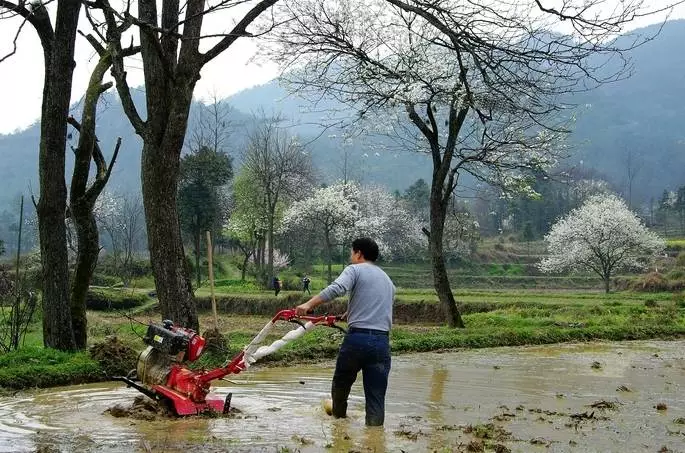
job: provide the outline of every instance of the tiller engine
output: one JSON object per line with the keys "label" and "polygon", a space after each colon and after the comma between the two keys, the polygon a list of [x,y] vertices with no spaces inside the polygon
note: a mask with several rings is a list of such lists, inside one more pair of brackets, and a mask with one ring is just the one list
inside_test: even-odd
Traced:
{"label": "tiller engine", "polygon": [[[150,324],[143,340],[148,346],[139,356],[136,369],[131,371],[126,377],[114,377],[113,379],[122,381],[153,399],[167,404],[179,416],[199,414],[208,411],[227,413],[230,408],[231,392],[225,398],[210,394],[210,381],[223,378],[228,375],[239,373],[261,358],[274,352],[318,325],[333,327],[345,332],[343,328],[335,324],[340,318],[332,315],[316,316],[297,316],[294,309],[279,311],[274,317],[240,353],[220,367],[212,370],[194,370],[187,367],[185,363],[196,361],[201,355],[206,343],[205,339],[192,330],[177,326],[167,320],[161,324]],[[260,346],[277,321],[293,322],[299,326],[271,344]]]}

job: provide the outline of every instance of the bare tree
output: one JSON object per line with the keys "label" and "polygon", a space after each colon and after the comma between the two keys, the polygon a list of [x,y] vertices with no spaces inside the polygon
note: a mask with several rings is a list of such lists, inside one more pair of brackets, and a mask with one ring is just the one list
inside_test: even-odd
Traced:
{"label": "bare tree", "polygon": [[133,276],[133,264],[137,254],[144,247],[145,233],[144,211],[142,201],[138,195],[127,194],[111,198],[106,202],[110,205],[106,208],[99,211],[98,222],[105,234],[109,240],[110,247],[107,253],[111,255],[113,261],[116,274],[127,288],[130,284]]}
{"label": "bare tree", "polygon": [[627,192],[626,195],[628,207],[631,210],[633,205],[632,198],[632,192],[633,186],[643,164],[642,160],[639,155],[633,152],[632,148],[625,147],[624,150],[624,162],[626,182],[626,188]]}
{"label": "bare tree", "polygon": [[[332,3],[321,0],[283,0],[279,18],[285,25],[278,32],[275,51],[289,72],[285,77],[294,91],[320,99],[321,93],[354,107],[358,113],[353,126],[392,136],[398,147],[427,153],[433,165],[430,199],[430,228],[425,230],[429,240],[435,287],[450,326],[464,326],[448,281],[443,251],[443,235],[448,205],[461,175],[468,174],[479,180],[501,187],[503,191],[529,190],[528,171],[544,171],[563,155],[562,139],[571,120],[567,107],[559,97],[624,77],[627,63],[623,52],[641,42],[630,39],[624,46],[613,39],[632,18],[648,13],[645,1],[623,2],[608,11],[602,8],[603,0],[565,0],[555,9],[545,6],[543,1],[503,3],[495,0],[458,1],[454,0],[366,0],[361,7],[355,0]],[[560,20],[571,26],[566,34],[557,29]]]}
{"label": "bare tree", "polygon": [[282,119],[277,116],[260,119],[261,122],[251,134],[243,158],[243,168],[255,178],[255,182],[264,198],[264,205],[267,222],[266,241],[266,267],[264,271],[263,279],[273,277],[274,234],[277,206],[289,197],[294,197],[302,187],[308,185],[312,175],[311,158],[298,141],[288,130],[281,127]]}
{"label": "bare tree", "polygon": [[195,119],[191,127],[192,131],[188,140],[188,148],[192,151],[196,151],[204,147],[210,148],[218,152],[228,152],[228,144],[232,133],[236,125],[232,118],[233,112],[233,108],[228,105],[227,101],[220,99],[217,92],[213,91],[210,95],[210,99],[211,103],[206,104],[200,103],[197,108]]}
{"label": "bare tree", "polygon": [[11,53],[0,57],[0,63],[16,52],[16,39],[26,23],[30,24],[39,37],[43,51],[44,63],[44,79],[41,114],[41,130],[39,160],[40,197],[36,207],[38,213],[43,285],[43,341],[46,346],[62,350],[72,350],[76,348],[70,313],[69,282],[66,239],[65,214],[67,199],[65,179],[65,153],[68,116],[74,66],[74,52],[78,21],[82,2],[78,0],[59,0],[54,18],[54,27],[45,5],[40,2],[32,2],[28,5],[22,0],[15,2],[0,0],[0,18],[21,18]]}
{"label": "bare tree", "polygon": [[[180,157],[185,141],[189,112],[195,86],[205,65],[232,46],[240,37],[253,37],[261,32],[248,32],[248,27],[261,15],[270,9],[278,0],[231,1],[206,2],[202,0],[191,0],[182,3],[176,0],[162,1],[160,12],[157,0],[138,0],[137,16],[130,11],[131,2],[127,2],[123,11],[117,11],[108,0],[96,0],[88,4],[101,10],[97,18],[95,13],[89,14],[95,34],[113,56],[113,74],[124,110],[135,131],[143,140],[141,175],[150,254],[162,316],[185,326],[197,329],[199,325],[188,269],[186,265],[176,203]],[[144,74],[147,118],[143,119],[133,102],[126,74],[122,37],[125,30],[133,24],[138,28]],[[224,12],[233,7],[239,7],[230,11],[238,19],[229,31],[212,34],[207,32],[203,22],[206,15]],[[200,41],[213,43],[201,52]]]}

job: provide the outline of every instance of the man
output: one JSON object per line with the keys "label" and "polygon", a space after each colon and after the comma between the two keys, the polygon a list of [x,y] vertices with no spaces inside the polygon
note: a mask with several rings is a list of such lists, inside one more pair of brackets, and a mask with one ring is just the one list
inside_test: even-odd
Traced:
{"label": "man", "polygon": [[275,276],[273,279],[273,288],[275,292],[275,296],[278,296],[279,292],[281,291],[282,283],[278,276]]}
{"label": "man", "polygon": [[311,281],[307,275],[305,275],[302,280],[303,288],[303,295],[305,291],[309,294],[307,295],[311,295],[311,292],[309,286]]}
{"label": "man", "polygon": [[349,292],[347,316],[349,328],[340,348],[332,383],[332,415],[340,418],[346,416],[348,395],[359,371],[363,372],[366,418],[366,426],[382,426],[384,422],[385,398],[391,364],[389,337],[392,321],[392,306],[395,292],[395,288],[391,280],[381,268],[374,264],[379,254],[377,243],[370,238],[360,238],[353,241],[350,257],[351,265],[347,266],[336,280],[319,294],[296,308],[298,315],[304,315],[319,305]]}

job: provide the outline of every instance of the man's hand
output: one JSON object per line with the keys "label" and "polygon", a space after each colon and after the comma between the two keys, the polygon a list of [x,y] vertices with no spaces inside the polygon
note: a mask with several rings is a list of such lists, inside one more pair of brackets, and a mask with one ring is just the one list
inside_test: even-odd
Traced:
{"label": "man's hand", "polygon": [[325,301],[319,295],[315,295],[310,299],[306,302],[296,307],[296,315],[301,316],[306,315],[319,305]]}
{"label": "man's hand", "polygon": [[309,301],[297,306],[295,309],[296,309],[296,314],[299,316],[303,316],[307,314],[311,311],[313,307],[310,305],[311,300]]}

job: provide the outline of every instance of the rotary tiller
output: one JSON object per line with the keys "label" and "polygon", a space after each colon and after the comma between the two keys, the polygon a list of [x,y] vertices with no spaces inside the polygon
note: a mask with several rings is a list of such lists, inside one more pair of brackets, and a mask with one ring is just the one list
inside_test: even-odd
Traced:
{"label": "rotary tiller", "polygon": [[[295,309],[289,309],[278,312],[240,353],[220,367],[212,370],[192,370],[185,363],[196,361],[201,356],[206,342],[204,338],[192,330],[178,326],[167,320],[159,324],[150,324],[142,341],[149,346],[139,354],[136,369],[131,371],[126,377],[117,377],[113,379],[122,381],[153,399],[165,403],[179,416],[194,415],[209,411],[227,413],[230,408],[231,392],[224,398],[210,393],[211,381],[246,370],[249,366],[261,358],[274,352],[318,325],[333,327],[345,332],[343,328],[335,324],[340,318],[332,315],[316,316],[297,316]],[[273,327],[277,321],[293,322],[300,325],[269,345],[259,346]]]}

